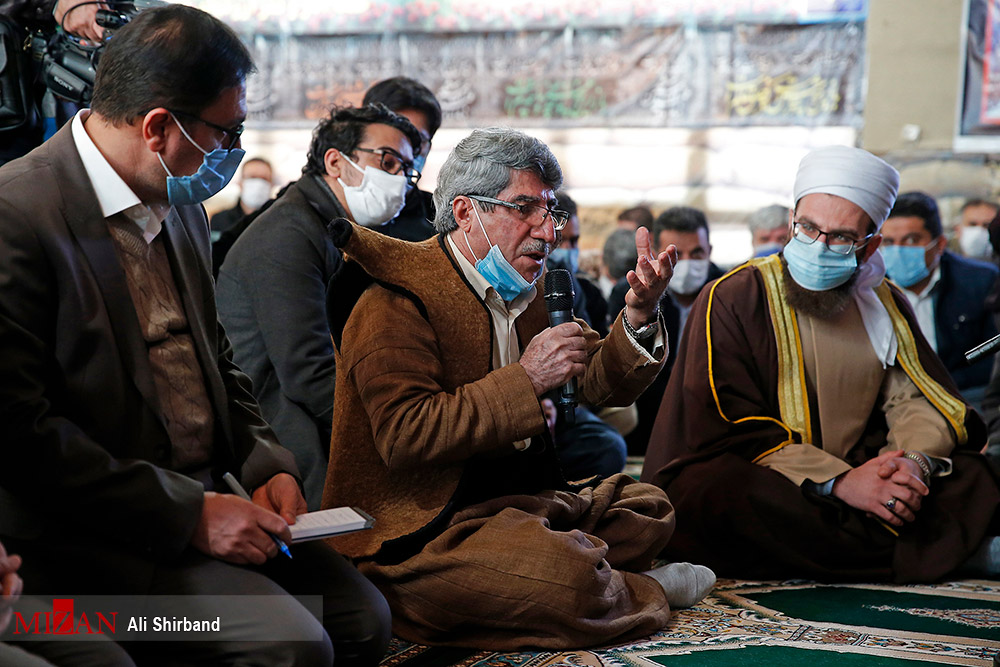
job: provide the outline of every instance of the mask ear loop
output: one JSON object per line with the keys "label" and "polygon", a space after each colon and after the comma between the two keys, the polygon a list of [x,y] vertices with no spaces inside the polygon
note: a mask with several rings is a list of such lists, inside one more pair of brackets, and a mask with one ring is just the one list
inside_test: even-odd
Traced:
{"label": "mask ear loop", "polygon": [[342,158],[363,175],[365,173],[365,169],[363,169],[357,164],[349,158],[347,156],[345,153],[341,152],[340,154]]}
{"label": "mask ear loop", "polygon": [[177,119],[172,112],[168,111],[168,112],[183,134],[188,140],[191,143],[200,151],[205,155],[209,155],[209,151],[206,151],[198,144],[193,139],[188,133],[181,123]]}
{"label": "mask ear loop", "polygon": [[162,166],[169,177],[173,177],[172,173],[166,165],[161,155],[158,151],[156,154]]}
{"label": "mask ear loop", "polygon": [[[204,155],[209,155],[209,152],[204,150],[187,132],[183,126],[177,119],[172,112],[168,110],[168,114],[178,127],[187,140],[199,150]],[[166,165],[160,152],[155,153],[168,176],[173,177],[172,173]]]}
{"label": "mask ear loop", "polygon": [[[475,200],[470,198],[470,201],[473,202],[473,210],[490,247],[493,245],[489,238],[475,205]],[[478,263],[478,257],[471,247],[467,233],[463,232],[469,250]]]}
{"label": "mask ear loop", "polygon": [[342,178],[338,177],[338,183],[345,188],[351,187],[356,188],[363,186],[364,184],[367,172],[367,167],[363,169],[353,161],[344,153],[340,151],[340,156],[356,170],[362,175],[362,183],[358,186],[349,186],[343,182]]}

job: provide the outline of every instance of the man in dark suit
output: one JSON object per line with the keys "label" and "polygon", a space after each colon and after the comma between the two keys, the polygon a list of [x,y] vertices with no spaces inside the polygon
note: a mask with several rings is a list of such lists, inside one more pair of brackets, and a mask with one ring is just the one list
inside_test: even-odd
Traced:
{"label": "man in dark suit", "polygon": [[987,357],[970,366],[965,361],[963,353],[998,334],[993,316],[984,303],[998,277],[998,269],[992,264],[962,257],[947,251],[937,204],[933,198],[922,192],[907,192],[898,197],[882,230],[883,239],[881,249],[889,278],[901,286],[915,313],[923,333],[942,361],[966,399],[977,405],[989,380],[993,360]]}
{"label": "man in dark suit", "polygon": [[[0,539],[26,559],[20,573],[38,595],[181,595],[183,612],[190,619],[220,616],[222,631],[199,640],[125,644],[127,651],[183,663],[244,664],[250,655],[264,664],[331,664],[335,647],[339,664],[377,664],[389,638],[385,600],[342,557],[318,542],[292,546],[294,562],[280,556],[271,535],[290,541],[288,524],[305,508],[293,459],[262,420],[245,376],[233,365],[230,344],[217,320],[209,257],[209,230],[201,201],[226,185],[242,155],[238,140],[246,114],[245,79],[254,65],[237,35],[211,15],[179,4],[145,11],[118,32],[106,48],[96,78],[92,111],[84,110],[48,142],[0,170],[0,418],[5,430],[0,448]],[[288,593],[323,595],[322,624]],[[227,493],[220,476],[230,470],[252,494],[252,503]],[[224,604],[219,595],[268,595],[240,605]],[[287,622],[281,637],[269,632],[279,620]]]}
{"label": "man in dark suit", "polygon": [[677,247],[678,255],[674,278],[659,302],[659,309],[663,317],[669,343],[668,357],[662,371],[637,400],[638,425],[626,438],[630,453],[637,454],[645,453],[685,328],[687,317],[697,296],[706,284],[722,276],[724,272],[710,260],[711,247],[707,218],[701,210],[690,207],[678,206],[666,210],[657,217],[653,225],[653,243],[659,252],[672,244]]}

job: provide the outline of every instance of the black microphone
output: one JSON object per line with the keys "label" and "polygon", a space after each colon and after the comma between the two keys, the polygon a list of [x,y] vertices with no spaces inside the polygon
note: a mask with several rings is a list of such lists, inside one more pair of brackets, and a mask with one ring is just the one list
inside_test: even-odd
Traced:
{"label": "black microphone", "polygon": [[[553,269],[547,272],[545,280],[545,299],[549,317],[550,326],[555,326],[567,322],[574,321],[573,304],[575,294],[573,287],[571,274],[566,269]],[[571,378],[560,390],[560,394],[556,403],[565,423],[570,424],[575,423],[575,409],[577,405],[577,385],[576,378]]]}
{"label": "black microphone", "polygon": [[965,353],[965,358],[967,363],[971,364],[985,356],[996,352],[1000,346],[1000,335],[994,337]]}

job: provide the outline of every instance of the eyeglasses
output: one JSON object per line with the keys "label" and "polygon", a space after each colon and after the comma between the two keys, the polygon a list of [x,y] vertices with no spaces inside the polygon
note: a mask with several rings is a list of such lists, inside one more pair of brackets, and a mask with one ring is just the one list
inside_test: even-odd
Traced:
{"label": "eyeglasses", "polygon": [[564,211],[556,210],[543,206],[527,203],[516,203],[478,195],[466,195],[471,199],[484,203],[499,205],[518,211],[523,222],[533,226],[543,226],[551,216],[554,228],[558,232],[565,228],[570,215]]}
{"label": "eyeglasses", "polygon": [[228,139],[228,141],[224,141],[222,146],[225,150],[230,151],[235,148],[246,126],[242,123],[232,128],[226,128],[203,119],[196,115],[181,111],[173,110],[169,110],[172,114],[195,120],[224,134]]}
{"label": "eyeglasses", "polygon": [[380,156],[379,168],[389,174],[394,175],[403,173],[411,184],[416,184],[422,174],[413,167],[412,161],[407,161],[403,159],[401,155],[390,149],[372,149],[357,147],[354,151],[360,151]]}
{"label": "eyeglasses", "polygon": [[819,240],[820,236],[825,236],[824,242],[828,249],[838,254],[849,255],[857,249],[863,248],[875,234],[870,234],[861,239],[854,239],[853,237],[838,233],[828,233],[822,231],[809,222],[793,222],[793,235],[801,241],[807,244],[812,244]]}

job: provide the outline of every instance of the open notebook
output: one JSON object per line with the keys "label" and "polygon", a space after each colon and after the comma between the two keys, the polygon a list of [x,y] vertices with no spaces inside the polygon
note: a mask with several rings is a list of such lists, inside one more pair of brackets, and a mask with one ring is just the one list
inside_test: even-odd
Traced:
{"label": "open notebook", "polygon": [[330,509],[317,511],[297,516],[295,525],[289,526],[292,537],[292,543],[296,543],[329,537],[345,533],[371,528],[375,520],[371,516],[360,510],[349,507],[339,507]]}

